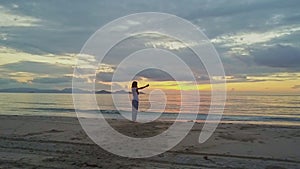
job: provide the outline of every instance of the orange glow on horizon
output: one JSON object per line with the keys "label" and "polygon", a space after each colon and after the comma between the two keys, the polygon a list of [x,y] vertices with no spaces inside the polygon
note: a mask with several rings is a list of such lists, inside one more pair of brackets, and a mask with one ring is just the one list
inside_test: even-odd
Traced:
{"label": "orange glow on horizon", "polygon": [[[234,82],[226,83],[226,88],[228,92],[234,92],[232,91],[239,92],[290,92],[288,93],[296,92],[300,92],[300,88],[292,88],[295,86],[299,85],[300,80],[295,80],[273,81],[251,82],[240,82],[232,83]],[[199,84],[195,86],[191,83],[187,82],[165,81],[148,81],[145,79],[137,81],[139,82],[139,86],[141,86],[145,85],[149,83],[151,87],[147,90],[158,89],[173,91],[183,90],[190,91],[194,90],[207,91],[211,91],[212,87],[213,86],[217,88],[222,84]]]}

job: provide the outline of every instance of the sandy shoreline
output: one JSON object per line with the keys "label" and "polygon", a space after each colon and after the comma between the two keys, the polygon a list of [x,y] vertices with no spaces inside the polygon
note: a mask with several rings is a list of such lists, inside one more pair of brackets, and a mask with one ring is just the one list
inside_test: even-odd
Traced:
{"label": "sandy shoreline", "polygon": [[[0,122],[1,133],[0,140],[0,168],[260,168],[265,169],[300,168],[300,152],[298,147],[300,143],[300,126],[281,126],[261,125],[239,124],[220,124],[213,136],[205,144],[199,144],[198,139],[202,124],[197,123],[189,134],[179,145],[167,152],[158,156],[144,159],[132,159],[116,156],[105,151],[91,141],[85,133],[78,122],[77,118],[67,117],[31,116],[10,116],[0,115]],[[169,127],[170,123],[164,122],[157,122],[142,126],[129,122],[117,120],[111,120],[110,123],[119,131],[131,136],[137,136],[146,137],[157,134]]]}

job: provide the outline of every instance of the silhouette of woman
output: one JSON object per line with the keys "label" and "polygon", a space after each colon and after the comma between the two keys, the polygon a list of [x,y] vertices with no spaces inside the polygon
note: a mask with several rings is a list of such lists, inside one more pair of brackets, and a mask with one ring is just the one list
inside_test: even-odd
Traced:
{"label": "silhouette of woman", "polygon": [[132,102],[132,121],[134,121],[135,122],[137,118],[137,115],[139,103],[139,99],[138,94],[139,96],[139,91],[137,91],[145,88],[149,86],[149,84],[146,85],[142,87],[138,88],[138,83],[137,81],[133,81],[132,83],[132,87],[131,88],[133,97]]}

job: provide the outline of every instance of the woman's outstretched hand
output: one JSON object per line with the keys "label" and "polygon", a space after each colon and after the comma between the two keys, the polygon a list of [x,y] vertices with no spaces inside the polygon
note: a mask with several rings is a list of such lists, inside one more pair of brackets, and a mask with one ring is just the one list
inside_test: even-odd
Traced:
{"label": "woman's outstretched hand", "polygon": [[148,85],[150,84],[148,84],[144,86],[137,89],[143,89],[150,86]]}

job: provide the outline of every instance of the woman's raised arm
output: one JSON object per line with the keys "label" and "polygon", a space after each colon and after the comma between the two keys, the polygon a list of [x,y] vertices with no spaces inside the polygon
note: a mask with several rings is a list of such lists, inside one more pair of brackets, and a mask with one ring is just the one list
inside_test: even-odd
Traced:
{"label": "woman's raised arm", "polygon": [[148,83],[147,85],[146,85],[142,87],[138,88],[138,90],[143,89],[150,86],[149,85]]}

